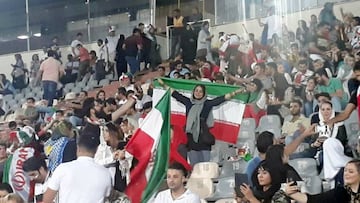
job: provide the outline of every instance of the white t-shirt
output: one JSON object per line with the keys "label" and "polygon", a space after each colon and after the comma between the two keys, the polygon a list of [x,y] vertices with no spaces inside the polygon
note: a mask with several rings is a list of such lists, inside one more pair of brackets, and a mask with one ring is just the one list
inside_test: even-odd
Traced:
{"label": "white t-shirt", "polygon": [[73,48],[75,48],[74,52],[75,52],[76,55],[79,55],[79,50],[76,49],[76,46],[79,44],[83,45],[84,44],[80,41],[76,39],[72,41],[70,46]]}
{"label": "white t-shirt", "polygon": [[201,202],[199,196],[187,189],[184,194],[183,194],[179,197],[177,199],[173,200],[170,190],[170,189],[163,191],[158,193],[158,194],[153,202],[154,203],[199,203]]}
{"label": "white t-shirt", "polygon": [[274,15],[272,15],[265,18],[263,23],[266,24],[268,24],[268,30],[267,39],[272,39],[272,36],[277,33],[278,37],[281,37],[282,30],[281,23],[279,21],[278,16]]}
{"label": "white t-shirt", "polygon": [[118,34],[117,36],[107,36],[106,38],[108,42],[107,44],[109,55],[110,55],[115,52],[116,52],[116,48],[119,38]]}
{"label": "white t-shirt", "polygon": [[50,178],[48,182],[48,188],[53,190],[58,191],[58,203],[69,203],[73,202],[80,203],[103,203],[105,198],[109,196],[112,188],[112,179],[110,174],[108,170],[104,167],[94,162],[94,159],[90,157],[80,156],[76,160],[69,162],[61,164],[58,166]]}

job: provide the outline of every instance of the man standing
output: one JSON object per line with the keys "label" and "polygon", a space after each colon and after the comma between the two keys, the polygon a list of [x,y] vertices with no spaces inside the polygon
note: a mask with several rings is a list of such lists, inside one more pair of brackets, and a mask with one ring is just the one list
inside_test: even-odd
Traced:
{"label": "man standing", "polygon": [[[335,117],[326,122],[327,125],[333,126],[334,123],[340,122],[345,120],[349,118],[352,112],[353,111],[359,106],[360,100],[360,85],[357,90],[358,91],[353,91],[350,97],[350,99],[348,103],[343,112],[339,114]],[[355,77],[356,80],[360,82],[360,62],[357,62],[354,67],[353,70]],[[358,115],[360,119],[360,108],[358,108]]]}
{"label": "man standing", "polygon": [[56,53],[52,50],[48,50],[48,57],[45,61],[41,63],[37,78],[38,82],[41,78],[44,93],[43,94],[43,99],[47,100],[48,102],[48,106],[52,106],[53,102],[53,101],[56,97],[57,90],[57,86],[60,80],[60,79],[64,74],[64,68],[62,67],[60,62],[54,58]]}
{"label": "man standing", "polygon": [[181,13],[180,9],[174,9],[173,11],[173,15],[172,17],[168,17],[167,21],[167,25],[169,26],[173,26],[173,28],[171,34],[171,47],[170,52],[171,50],[170,59],[174,59],[180,52],[180,48],[181,38],[184,30],[187,23],[185,19],[181,14]]}
{"label": "man standing", "polygon": [[105,40],[106,48],[107,48],[107,52],[108,60],[107,58],[108,64],[109,71],[110,69],[114,74],[116,70],[115,65],[116,49],[119,38],[119,35],[116,35],[115,32],[115,26],[110,26],[109,29],[108,35]]}
{"label": "man standing", "polygon": [[77,45],[79,44],[83,44],[82,39],[83,35],[81,32],[77,33],[76,38],[76,39],[72,41],[70,47],[71,45],[71,48],[73,56],[75,56],[79,55],[79,53],[77,49],[76,48]]}
{"label": "man standing", "polygon": [[94,157],[100,142],[99,135],[91,132],[87,133],[80,134],[77,146],[77,160],[76,160],[59,165],[54,172],[48,182],[48,187],[44,195],[43,203],[52,203],[58,192],[58,203],[68,203],[72,202],[81,203],[93,203],[104,202],[105,198],[109,196],[112,188],[111,181],[112,181],[110,173],[106,168],[94,162]]}
{"label": "man standing", "polygon": [[79,60],[80,61],[79,66],[79,73],[78,71],[77,81],[79,81],[84,78],[85,75],[91,72],[90,63],[90,55],[88,51],[82,44],[78,44],[76,47],[78,51],[79,54],[76,56]]}
{"label": "man standing", "polygon": [[175,163],[171,165],[170,165],[167,171],[167,184],[169,189],[166,190],[158,193],[153,203],[170,203],[174,202],[181,203],[200,203],[200,199],[198,195],[195,194],[188,189],[185,188],[184,184],[186,180],[187,172],[185,168],[180,164],[179,163]]}
{"label": "man standing", "polygon": [[125,51],[125,58],[130,67],[130,73],[134,75],[140,68],[140,61],[139,61],[141,56],[140,56],[142,48],[142,44],[141,33],[140,29],[134,27],[132,36],[131,36],[127,38],[126,39],[124,43],[123,48]]}
{"label": "man standing", "polygon": [[41,158],[36,157],[32,157],[23,162],[23,169],[30,179],[30,180],[35,182],[35,194],[36,200],[41,202],[42,200],[42,196],[45,191],[47,187],[47,182],[50,174],[47,167],[45,160]]}

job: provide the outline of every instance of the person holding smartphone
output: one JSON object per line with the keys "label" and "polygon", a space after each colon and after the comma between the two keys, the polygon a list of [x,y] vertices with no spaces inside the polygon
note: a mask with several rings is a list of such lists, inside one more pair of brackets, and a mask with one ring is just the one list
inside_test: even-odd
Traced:
{"label": "person holding smartphone", "polygon": [[245,199],[249,202],[254,203],[267,203],[276,202],[280,201],[284,203],[288,202],[290,203],[290,200],[282,190],[280,190],[281,186],[281,172],[271,164],[266,161],[262,161],[259,166],[257,173],[257,177],[254,183],[254,187],[252,188],[247,184],[245,183],[240,186],[240,190],[244,197],[244,198],[240,197],[242,202]]}

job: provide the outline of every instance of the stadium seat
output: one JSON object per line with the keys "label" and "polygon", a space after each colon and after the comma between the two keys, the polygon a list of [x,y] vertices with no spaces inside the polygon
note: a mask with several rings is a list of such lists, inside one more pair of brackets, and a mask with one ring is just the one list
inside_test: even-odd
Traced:
{"label": "stadium seat", "polygon": [[256,122],[254,118],[244,118],[241,123],[240,130],[248,130],[252,131],[256,129]]}
{"label": "stadium seat", "polygon": [[232,198],[229,198],[225,199],[220,199],[215,202],[216,203],[234,203],[235,201],[236,200]]}
{"label": "stadium seat", "polygon": [[233,161],[224,161],[220,171],[219,179],[227,177],[234,177],[234,174],[237,173],[245,173],[247,165],[247,163],[245,160],[241,159]]}
{"label": "stadium seat", "polygon": [[298,159],[289,160],[289,164],[293,167],[294,167],[301,177],[305,177],[318,176],[317,165],[316,160],[312,158],[296,158]]}
{"label": "stadium seat", "polygon": [[113,74],[109,74],[105,76],[105,79],[112,80],[116,80],[116,78],[114,78]]}
{"label": "stadium seat", "polygon": [[310,176],[312,177],[307,177],[303,178],[304,183],[304,187],[302,188],[302,192],[304,192],[312,195],[321,193],[322,191],[322,181],[319,176]]}
{"label": "stadium seat", "polygon": [[218,178],[218,183],[216,184],[216,188],[214,194],[206,199],[208,201],[216,201],[220,199],[231,198],[234,196],[234,192],[235,182],[234,176],[230,176],[232,177],[227,177],[219,179]]}
{"label": "stadium seat", "polygon": [[19,93],[14,96],[14,100],[18,100],[18,101],[23,98],[24,98],[25,95],[23,93]]}
{"label": "stadium seat", "polygon": [[299,174],[303,180],[304,182],[304,187],[302,188],[302,192],[305,192],[311,194],[318,194],[322,192],[322,181],[317,170],[317,164],[315,159],[311,158],[297,158],[299,159],[294,159],[289,161],[289,164],[295,168],[295,169]]}
{"label": "stadium seat", "polygon": [[14,96],[12,94],[8,94],[8,95],[3,96],[3,100],[7,102],[11,100],[13,100]]}
{"label": "stadium seat", "polygon": [[100,79],[99,86],[104,86],[110,84],[110,80],[108,79],[102,79],[101,81]]}
{"label": "stadium seat", "polygon": [[82,90],[82,88],[78,86],[77,86],[73,88],[72,91],[72,92],[76,93],[80,93]]}
{"label": "stadium seat", "polygon": [[267,130],[270,129],[280,129],[281,127],[281,123],[280,119],[278,115],[266,115],[262,117],[261,117],[259,122],[258,131],[258,132],[262,132]]}
{"label": "stadium seat", "polygon": [[195,164],[195,165],[191,174],[191,178],[217,178],[219,175],[219,167],[217,163],[211,162],[202,162]]}
{"label": "stadium seat", "polygon": [[96,80],[90,80],[87,84],[87,86],[92,88],[100,86],[98,84],[98,81]]}
{"label": "stadium seat", "polygon": [[67,84],[63,87],[63,91],[68,93],[69,92],[73,91],[72,90],[75,86],[75,84],[73,83],[69,83]]}
{"label": "stadium seat", "polygon": [[214,185],[211,179],[209,178],[189,178],[187,182],[186,187],[190,190],[198,195],[199,195],[200,198],[204,199],[211,196],[213,194],[214,190]]}
{"label": "stadium seat", "polygon": [[28,98],[32,97],[35,98],[37,94],[41,94],[39,95],[43,94],[41,92],[39,93],[34,92],[30,92],[28,93],[23,97]]}
{"label": "stadium seat", "polygon": [[266,131],[270,131],[269,132],[273,133],[275,138],[280,138],[282,136],[281,129],[282,128],[272,128],[268,127],[268,128],[260,132]]}

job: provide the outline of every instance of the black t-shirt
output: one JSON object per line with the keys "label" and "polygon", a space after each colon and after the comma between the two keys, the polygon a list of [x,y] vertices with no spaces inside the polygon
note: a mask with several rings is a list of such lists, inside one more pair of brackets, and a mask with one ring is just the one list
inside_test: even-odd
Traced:
{"label": "black t-shirt", "polygon": [[351,94],[350,98],[349,103],[351,103],[355,105],[356,106],[358,106],[357,101],[357,91],[355,91]]}

